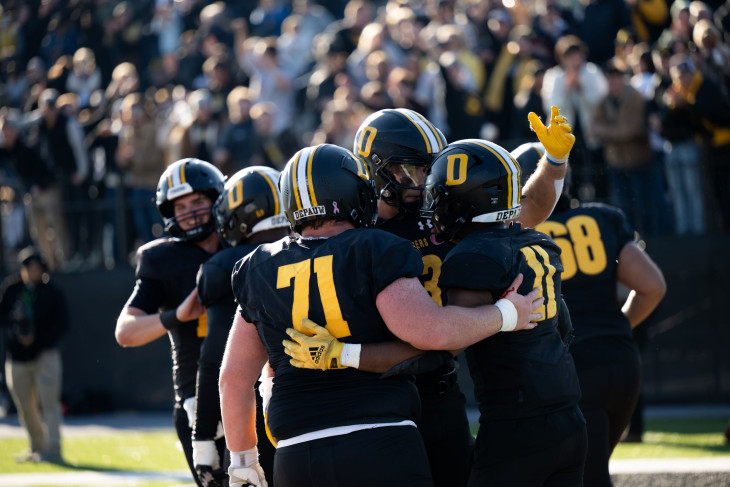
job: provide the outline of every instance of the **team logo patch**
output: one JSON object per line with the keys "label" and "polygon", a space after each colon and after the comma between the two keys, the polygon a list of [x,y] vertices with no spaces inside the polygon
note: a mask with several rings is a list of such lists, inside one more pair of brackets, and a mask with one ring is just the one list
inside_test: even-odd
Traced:
{"label": "team logo patch", "polygon": [[326,210],[324,206],[321,205],[319,206],[309,208],[305,208],[301,210],[297,210],[293,212],[295,220],[297,220],[311,216],[326,215]]}

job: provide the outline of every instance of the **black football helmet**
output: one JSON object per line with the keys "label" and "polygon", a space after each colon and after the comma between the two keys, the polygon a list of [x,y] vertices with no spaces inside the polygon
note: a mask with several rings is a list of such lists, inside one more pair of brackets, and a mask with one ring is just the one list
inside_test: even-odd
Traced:
{"label": "black football helmet", "polygon": [[402,191],[412,189],[423,190],[416,171],[427,171],[436,154],[446,146],[446,140],[443,134],[424,117],[413,110],[399,108],[379,110],[368,117],[360,126],[355,137],[353,150],[354,154],[366,160],[372,171],[379,198],[388,204],[405,211],[417,211],[420,204],[413,208],[401,200]]}
{"label": "black football helmet", "polygon": [[370,178],[366,164],[344,148],[329,143],[301,149],[291,158],[282,172],[279,181],[279,186],[286,216],[293,230],[300,233],[303,223],[322,218],[348,219],[358,227],[365,227],[373,225],[377,216],[377,199],[374,182]]}
{"label": "black football helmet", "polygon": [[284,214],[279,191],[277,187],[279,172],[270,167],[262,166],[252,166],[239,171],[226,181],[224,188],[214,205],[213,210],[217,225],[217,230],[221,238],[231,246],[235,246],[242,243],[255,233],[276,228],[289,227],[289,222]]}
{"label": "black football helmet", "polygon": [[533,142],[520,145],[511,152],[512,157],[517,161],[521,169],[521,183],[523,187],[528,179],[535,171],[541,158],[545,154],[545,150],[543,146],[540,142]]}
{"label": "black football helmet", "polygon": [[520,167],[508,151],[496,144],[485,140],[475,139],[468,139],[451,143],[434,160],[426,184],[424,203],[421,215],[432,220],[438,233],[442,238],[451,239],[466,222],[480,222],[485,223],[509,221],[519,216],[521,208],[520,204],[521,198]]}
{"label": "black football helmet", "polygon": [[[214,203],[224,188],[225,177],[215,166],[208,162],[193,158],[185,158],[177,161],[168,166],[161,176],[157,186],[156,197],[156,204],[159,212],[164,220],[165,228],[174,239],[181,241],[200,241],[208,237],[215,229],[215,222],[210,208],[204,211],[198,211],[193,216],[202,223],[189,230],[183,230],[174,214],[174,200],[195,192],[206,195]],[[204,215],[211,216],[205,221]]]}

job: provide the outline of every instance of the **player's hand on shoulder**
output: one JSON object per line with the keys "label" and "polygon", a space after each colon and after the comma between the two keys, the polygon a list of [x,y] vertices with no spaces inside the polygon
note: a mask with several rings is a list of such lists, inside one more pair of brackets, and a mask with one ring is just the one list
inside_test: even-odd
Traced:
{"label": "player's hand on shoulder", "polygon": [[535,288],[526,295],[521,295],[517,291],[523,280],[523,276],[520,272],[511,284],[500,300],[496,304],[502,313],[503,317],[502,331],[516,331],[534,328],[538,324],[535,322],[544,318],[543,314],[536,311],[542,306],[544,299],[539,288]]}
{"label": "player's hand on shoulder", "polygon": [[290,364],[295,367],[300,368],[326,370],[347,368],[341,364],[341,356],[344,344],[331,335],[328,330],[305,317],[301,325],[303,333],[292,328],[288,328],[286,332],[293,340],[283,340],[285,353],[291,357]]}

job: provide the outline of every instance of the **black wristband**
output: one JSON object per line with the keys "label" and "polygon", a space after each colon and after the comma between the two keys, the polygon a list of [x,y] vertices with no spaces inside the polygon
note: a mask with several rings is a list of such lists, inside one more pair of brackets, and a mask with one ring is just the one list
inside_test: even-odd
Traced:
{"label": "black wristband", "polygon": [[160,319],[162,326],[168,330],[172,330],[184,323],[178,319],[176,315],[176,308],[174,309],[168,310],[160,313]]}

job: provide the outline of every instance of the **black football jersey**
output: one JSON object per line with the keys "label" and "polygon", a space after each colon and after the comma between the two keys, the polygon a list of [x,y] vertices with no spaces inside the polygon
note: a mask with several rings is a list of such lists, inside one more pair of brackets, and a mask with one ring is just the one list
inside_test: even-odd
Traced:
{"label": "black football jersey", "polygon": [[236,306],[231,285],[231,274],[236,262],[255,249],[256,245],[242,245],[221,250],[200,266],[197,277],[198,295],[199,300],[206,308],[208,331],[200,351],[199,371],[194,439],[199,440],[214,439],[218,424],[221,418],[218,383],[218,378],[224,350],[235,313]]}
{"label": "black football jersey", "polygon": [[479,403],[482,421],[523,418],[547,414],[569,408],[577,404],[580,394],[575,368],[572,359],[557,330],[559,297],[561,292],[560,274],[562,267],[560,260],[560,248],[545,235],[530,229],[522,229],[518,223],[508,227],[481,229],[470,234],[455,246],[443,263],[440,282],[444,297],[447,289],[464,289],[491,292],[496,302],[520,272],[525,277],[518,291],[524,295],[538,285],[542,288],[545,300],[541,311],[545,316],[535,329],[496,334],[467,348],[465,353],[475,388],[475,396]]}
{"label": "black football jersey", "polygon": [[301,328],[301,320],[307,317],[324,326],[336,337],[347,343],[373,343],[396,339],[380,317],[376,304],[376,296],[396,279],[418,277],[422,271],[422,260],[410,242],[376,229],[351,229],[333,237],[311,239],[288,237],[273,243],[262,245],[235,265],[232,281],[234,294],[245,319],[256,326],[275,373],[273,394],[268,410],[267,423],[273,436],[279,440],[331,427],[379,422],[391,422],[416,419],[419,405],[416,390],[410,377],[404,375],[381,380],[379,375],[350,368],[323,372],[292,367],[281,342],[289,338],[284,331],[289,327]]}
{"label": "black football jersey", "polygon": [[438,285],[442,262],[453,246],[451,242],[442,240],[438,237],[430,218],[421,218],[417,216],[405,215],[386,220],[378,220],[377,228],[388,232],[410,241],[415,248],[421,253],[423,262],[423,272],[419,279],[425,288],[437,304],[442,305],[441,291]]}
{"label": "black football jersey", "polygon": [[634,233],[623,213],[614,207],[597,203],[593,203],[553,214],[536,229],[549,235],[562,249],[561,261],[563,265],[562,284],[563,295],[569,309],[575,333],[574,345],[591,338],[610,336],[632,338],[631,328],[618,303],[616,274],[618,256],[625,245],[633,241]]}
{"label": "black football jersey", "polygon": [[[196,286],[196,277],[199,267],[212,255],[193,243],[175,241],[170,238],[162,238],[150,242],[139,248],[135,287],[127,303],[149,314],[176,308]],[[173,378],[176,400],[179,401],[195,395],[196,376],[201,343],[207,332],[207,316],[203,315],[197,321],[183,324],[167,332],[170,340],[173,365]]]}

